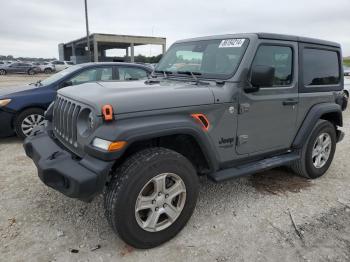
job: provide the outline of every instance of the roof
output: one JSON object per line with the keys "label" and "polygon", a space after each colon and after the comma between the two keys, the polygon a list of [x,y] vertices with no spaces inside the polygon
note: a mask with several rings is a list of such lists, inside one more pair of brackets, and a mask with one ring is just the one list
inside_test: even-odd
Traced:
{"label": "roof", "polygon": [[260,39],[283,40],[281,41],[293,41],[298,42],[324,45],[336,47],[340,47],[340,44],[339,44],[335,42],[318,39],[299,36],[281,34],[269,33],[264,33],[260,32],[262,33],[242,33],[236,34],[216,35],[203,37],[187,39],[178,41],[176,43],[195,41],[208,40],[220,39],[237,38],[250,38],[257,37]]}
{"label": "roof", "polygon": [[278,40],[293,41],[305,43],[319,44],[324,45],[332,46],[336,47],[340,47],[340,44],[330,41],[318,39],[305,37],[290,35],[279,34],[269,33],[257,33],[258,37],[261,39],[269,39]]}
{"label": "roof", "polygon": [[144,68],[149,69],[152,71],[153,69],[148,66],[144,64],[136,63],[118,62],[89,62],[87,63],[83,63],[78,65],[82,67],[97,66],[105,66],[116,65],[114,66],[120,65],[127,66],[140,67]]}
{"label": "roof", "polygon": [[[127,44],[134,43],[135,47],[136,45],[157,44],[165,44],[166,42],[166,38],[162,37],[146,36],[124,35],[108,34],[97,33],[93,33],[89,35],[89,40],[92,41],[95,39],[96,41],[114,45],[119,44]],[[86,41],[87,36],[74,40],[70,41],[66,43],[64,43],[64,45],[68,45],[77,44],[75,45],[85,44],[87,40]]]}

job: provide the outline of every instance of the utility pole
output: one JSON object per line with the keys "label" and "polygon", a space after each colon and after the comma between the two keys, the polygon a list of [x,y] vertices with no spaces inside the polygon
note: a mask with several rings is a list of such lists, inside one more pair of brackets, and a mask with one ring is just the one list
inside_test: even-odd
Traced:
{"label": "utility pole", "polygon": [[87,0],[84,0],[85,4],[85,16],[86,28],[87,40],[86,38],[87,42],[87,51],[89,60],[91,63],[91,53],[89,37],[89,28],[88,15]]}

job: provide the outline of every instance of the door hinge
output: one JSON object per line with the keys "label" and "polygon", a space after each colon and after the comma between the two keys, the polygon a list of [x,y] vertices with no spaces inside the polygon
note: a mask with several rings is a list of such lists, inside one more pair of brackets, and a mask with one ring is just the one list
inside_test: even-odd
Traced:
{"label": "door hinge", "polygon": [[249,136],[247,135],[240,135],[239,137],[238,135],[237,142],[237,146],[240,146],[247,143],[248,142]]}
{"label": "door hinge", "polygon": [[247,103],[243,103],[239,105],[239,114],[243,114],[249,111],[250,106],[251,105]]}

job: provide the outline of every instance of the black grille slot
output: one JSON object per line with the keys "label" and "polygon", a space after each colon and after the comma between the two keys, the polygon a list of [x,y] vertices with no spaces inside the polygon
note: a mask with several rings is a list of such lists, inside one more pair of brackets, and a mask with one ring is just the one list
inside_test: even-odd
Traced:
{"label": "black grille slot", "polygon": [[54,108],[53,123],[55,134],[61,139],[77,148],[77,120],[81,107],[72,101],[61,97],[57,97]]}

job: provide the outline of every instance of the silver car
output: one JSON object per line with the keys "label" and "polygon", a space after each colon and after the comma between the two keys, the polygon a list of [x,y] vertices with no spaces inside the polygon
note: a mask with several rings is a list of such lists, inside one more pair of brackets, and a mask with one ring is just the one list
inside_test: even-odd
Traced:
{"label": "silver car", "polygon": [[15,63],[4,65],[0,65],[0,75],[5,75],[9,73],[20,73],[24,74],[33,75],[40,72],[42,70],[38,67],[28,63],[16,62]]}

